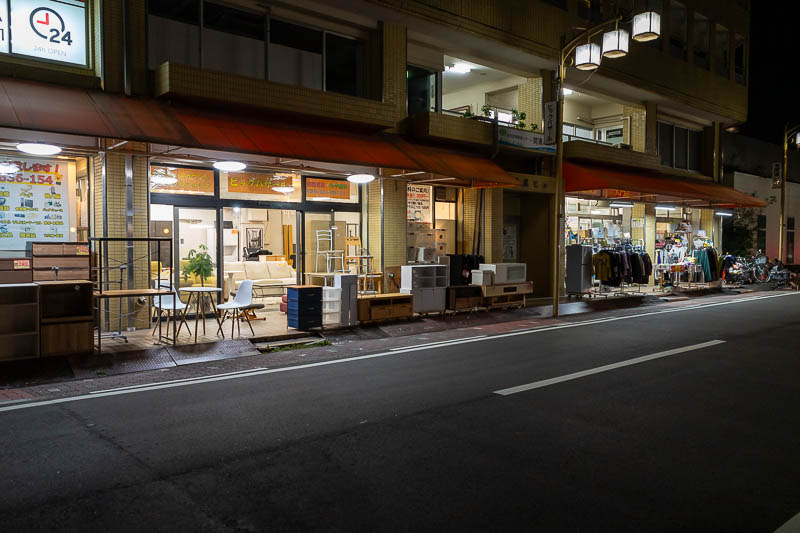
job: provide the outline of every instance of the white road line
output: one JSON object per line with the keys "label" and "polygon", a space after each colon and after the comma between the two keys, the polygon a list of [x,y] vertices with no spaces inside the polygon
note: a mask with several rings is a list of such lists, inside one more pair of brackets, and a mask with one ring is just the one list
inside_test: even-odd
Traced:
{"label": "white road line", "polygon": [[756,300],[796,295],[800,295],[797,291],[773,295],[731,300],[730,301],[699,305],[610,318],[589,320],[552,326],[546,326],[501,334],[464,339],[433,347],[422,345],[402,348],[378,353],[273,369],[267,369],[228,375],[208,376],[171,383],[165,382],[158,382],[147,385],[90,393],[84,395],[25,403],[17,405],[0,406],[0,412],[31,408],[88,399],[92,399],[123,394],[129,394],[176,387],[283,372],[294,371],[316,367],[340,364],[435,348],[497,339],[522,335],[541,333],[561,329],[593,325],[622,320],[629,320],[647,316],[700,309],[733,304],[745,303]]}
{"label": "white road line", "polygon": [[[488,336],[486,335],[480,335],[478,336],[469,337],[454,339],[446,340],[434,342],[415,345],[410,346],[414,348],[419,347],[436,347],[442,345],[450,344],[456,341],[463,341],[483,338]],[[391,348],[390,351],[396,351],[403,350],[410,347],[398,347],[394,348]]]}
{"label": "white road line", "polygon": [[725,341],[719,340],[715,340],[661,352],[586,370],[514,387],[498,390],[493,393],[505,396],[541,388],[617,369],[661,358],[697,350],[725,343]]}
{"label": "white road line", "polygon": [[[143,383],[145,384],[140,384],[116,388],[93,391],[89,392],[89,394],[96,394],[121,390],[133,389],[150,386],[154,383]],[[226,373],[216,374],[205,376],[204,377],[208,378],[232,375],[243,374],[250,373],[267,369],[264,367],[256,367],[256,368]],[[198,377],[190,377],[192,378],[187,378],[158,382],[156,383],[160,384],[177,383],[189,381],[194,381],[198,379]]]}

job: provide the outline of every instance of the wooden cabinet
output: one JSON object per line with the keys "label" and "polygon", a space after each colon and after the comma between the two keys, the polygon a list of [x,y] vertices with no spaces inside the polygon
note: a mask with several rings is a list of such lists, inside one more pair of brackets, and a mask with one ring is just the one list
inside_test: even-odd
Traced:
{"label": "wooden cabinet", "polygon": [[411,295],[394,293],[390,294],[368,295],[358,297],[358,320],[362,323],[382,320],[406,318],[413,316],[413,307]]}
{"label": "wooden cabinet", "polygon": [[0,285],[0,340],[0,360],[8,360],[34,358],[39,357],[39,289],[37,285],[32,283]]}
{"label": "wooden cabinet", "polygon": [[40,282],[41,357],[56,356],[65,356],[89,353],[93,351],[93,334],[94,328],[92,283],[88,281],[64,281]]}

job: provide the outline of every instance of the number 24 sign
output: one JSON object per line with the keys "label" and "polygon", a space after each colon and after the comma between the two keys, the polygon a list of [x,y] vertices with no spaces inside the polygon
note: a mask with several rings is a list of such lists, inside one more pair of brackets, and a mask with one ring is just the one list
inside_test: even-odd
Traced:
{"label": "number 24 sign", "polygon": [[[10,14],[11,37],[8,52],[54,61],[87,66],[87,23],[86,6],[84,0],[0,0],[0,20],[4,20],[10,3]],[[6,51],[3,44],[0,51]]]}

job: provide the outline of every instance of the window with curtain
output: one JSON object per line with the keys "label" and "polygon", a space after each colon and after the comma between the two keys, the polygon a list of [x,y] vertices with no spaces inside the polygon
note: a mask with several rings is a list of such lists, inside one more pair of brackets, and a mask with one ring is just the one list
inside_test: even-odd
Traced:
{"label": "window with curtain", "polygon": [[729,31],[723,26],[717,24],[715,36],[717,71],[718,74],[726,78],[730,78],[730,61],[729,44],[730,38]]}
{"label": "window with curtain", "polygon": [[735,35],[734,48],[734,67],[735,81],[740,84],[744,85],[746,82],[745,78],[746,76],[746,55],[745,40],[743,36],[737,34]]}
{"label": "window with curtain", "polygon": [[708,18],[699,13],[694,13],[694,29],[693,34],[694,38],[693,53],[695,65],[702,68],[708,69],[710,65],[709,56],[710,22]]}
{"label": "window with curtain", "polygon": [[267,20],[265,12],[246,11],[213,2],[205,1],[203,11],[203,68],[245,76],[264,79],[265,75],[265,37]]}

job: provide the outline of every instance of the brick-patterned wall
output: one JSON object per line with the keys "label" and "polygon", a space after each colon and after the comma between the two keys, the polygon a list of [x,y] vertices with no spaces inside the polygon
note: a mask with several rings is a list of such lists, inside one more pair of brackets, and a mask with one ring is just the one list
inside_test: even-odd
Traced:
{"label": "brick-patterned wall", "polygon": [[639,152],[645,152],[646,144],[646,116],[644,108],[629,106],[623,106],[623,117],[625,117],[623,124],[624,129],[623,133],[624,137],[632,146],[634,151]]}
{"label": "brick-patterned wall", "polygon": [[485,249],[486,261],[490,263],[498,263],[503,261],[502,239],[503,221],[503,189],[499,188],[485,189],[486,207],[484,221]]}
{"label": "brick-patterned wall", "polygon": [[383,214],[384,233],[383,250],[383,260],[384,268],[397,267],[406,264],[407,222],[407,185],[405,181],[383,178],[383,199],[384,203]]}
{"label": "brick-patterned wall", "polygon": [[543,85],[543,80],[541,77],[527,78],[527,82],[518,86],[518,111],[526,113],[526,126],[529,130],[531,124],[536,124],[541,132],[543,118],[542,107]]}
{"label": "brick-patterned wall", "polygon": [[407,63],[407,33],[406,28],[397,24],[382,22],[380,26],[381,32],[383,68],[383,102],[393,108],[394,121],[397,122],[406,116],[407,108],[406,101],[407,81],[406,77]]}
{"label": "brick-patterned wall", "polygon": [[478,201],[480,191],[476,189],[471,189],[465,188],[462,195],[463,201],[463,219],[461,223],[463,227],[463,234],[462,253],[467,254],[471,254],[473,250],[473,241],[475,237],[476,229],[476,221]]}
{"label": "brick-patterned wall", "polygon": [[[635,203],[632,209],[632,219],[645,219],[645,204],[641,203]],[[645,228],[639,227],[631,227],[631,237],[634,242],[641,240],[645,238]]]}
{"label": "brick-patterned wall", "polygon": [[[654,204],[646,204],[645,209],[645,251],[650,255],[651,261],[655,261],[656,227],[656,209]],[[651,282],[653,278],[651,274]]]}
{"label": "brick-patterned wall", "polygon": [[493,143],[493,126],[487,123],[454,116],[444,115],[437,113],[420,113],[409,118],[412,133],[418,137],[428,137],[460,141],[469,143],[489,145]]}
{"label": "brick-patterned wall", "polygon": [[375,180],[367,185],[367,222],[368,226],[367,230],[368,248],[371,254],[374,258],[374,265],[376,269],[380,269],[382,258],[381,252],[382,248],[381,227],[382,229],[381,212],[381,180]]}

